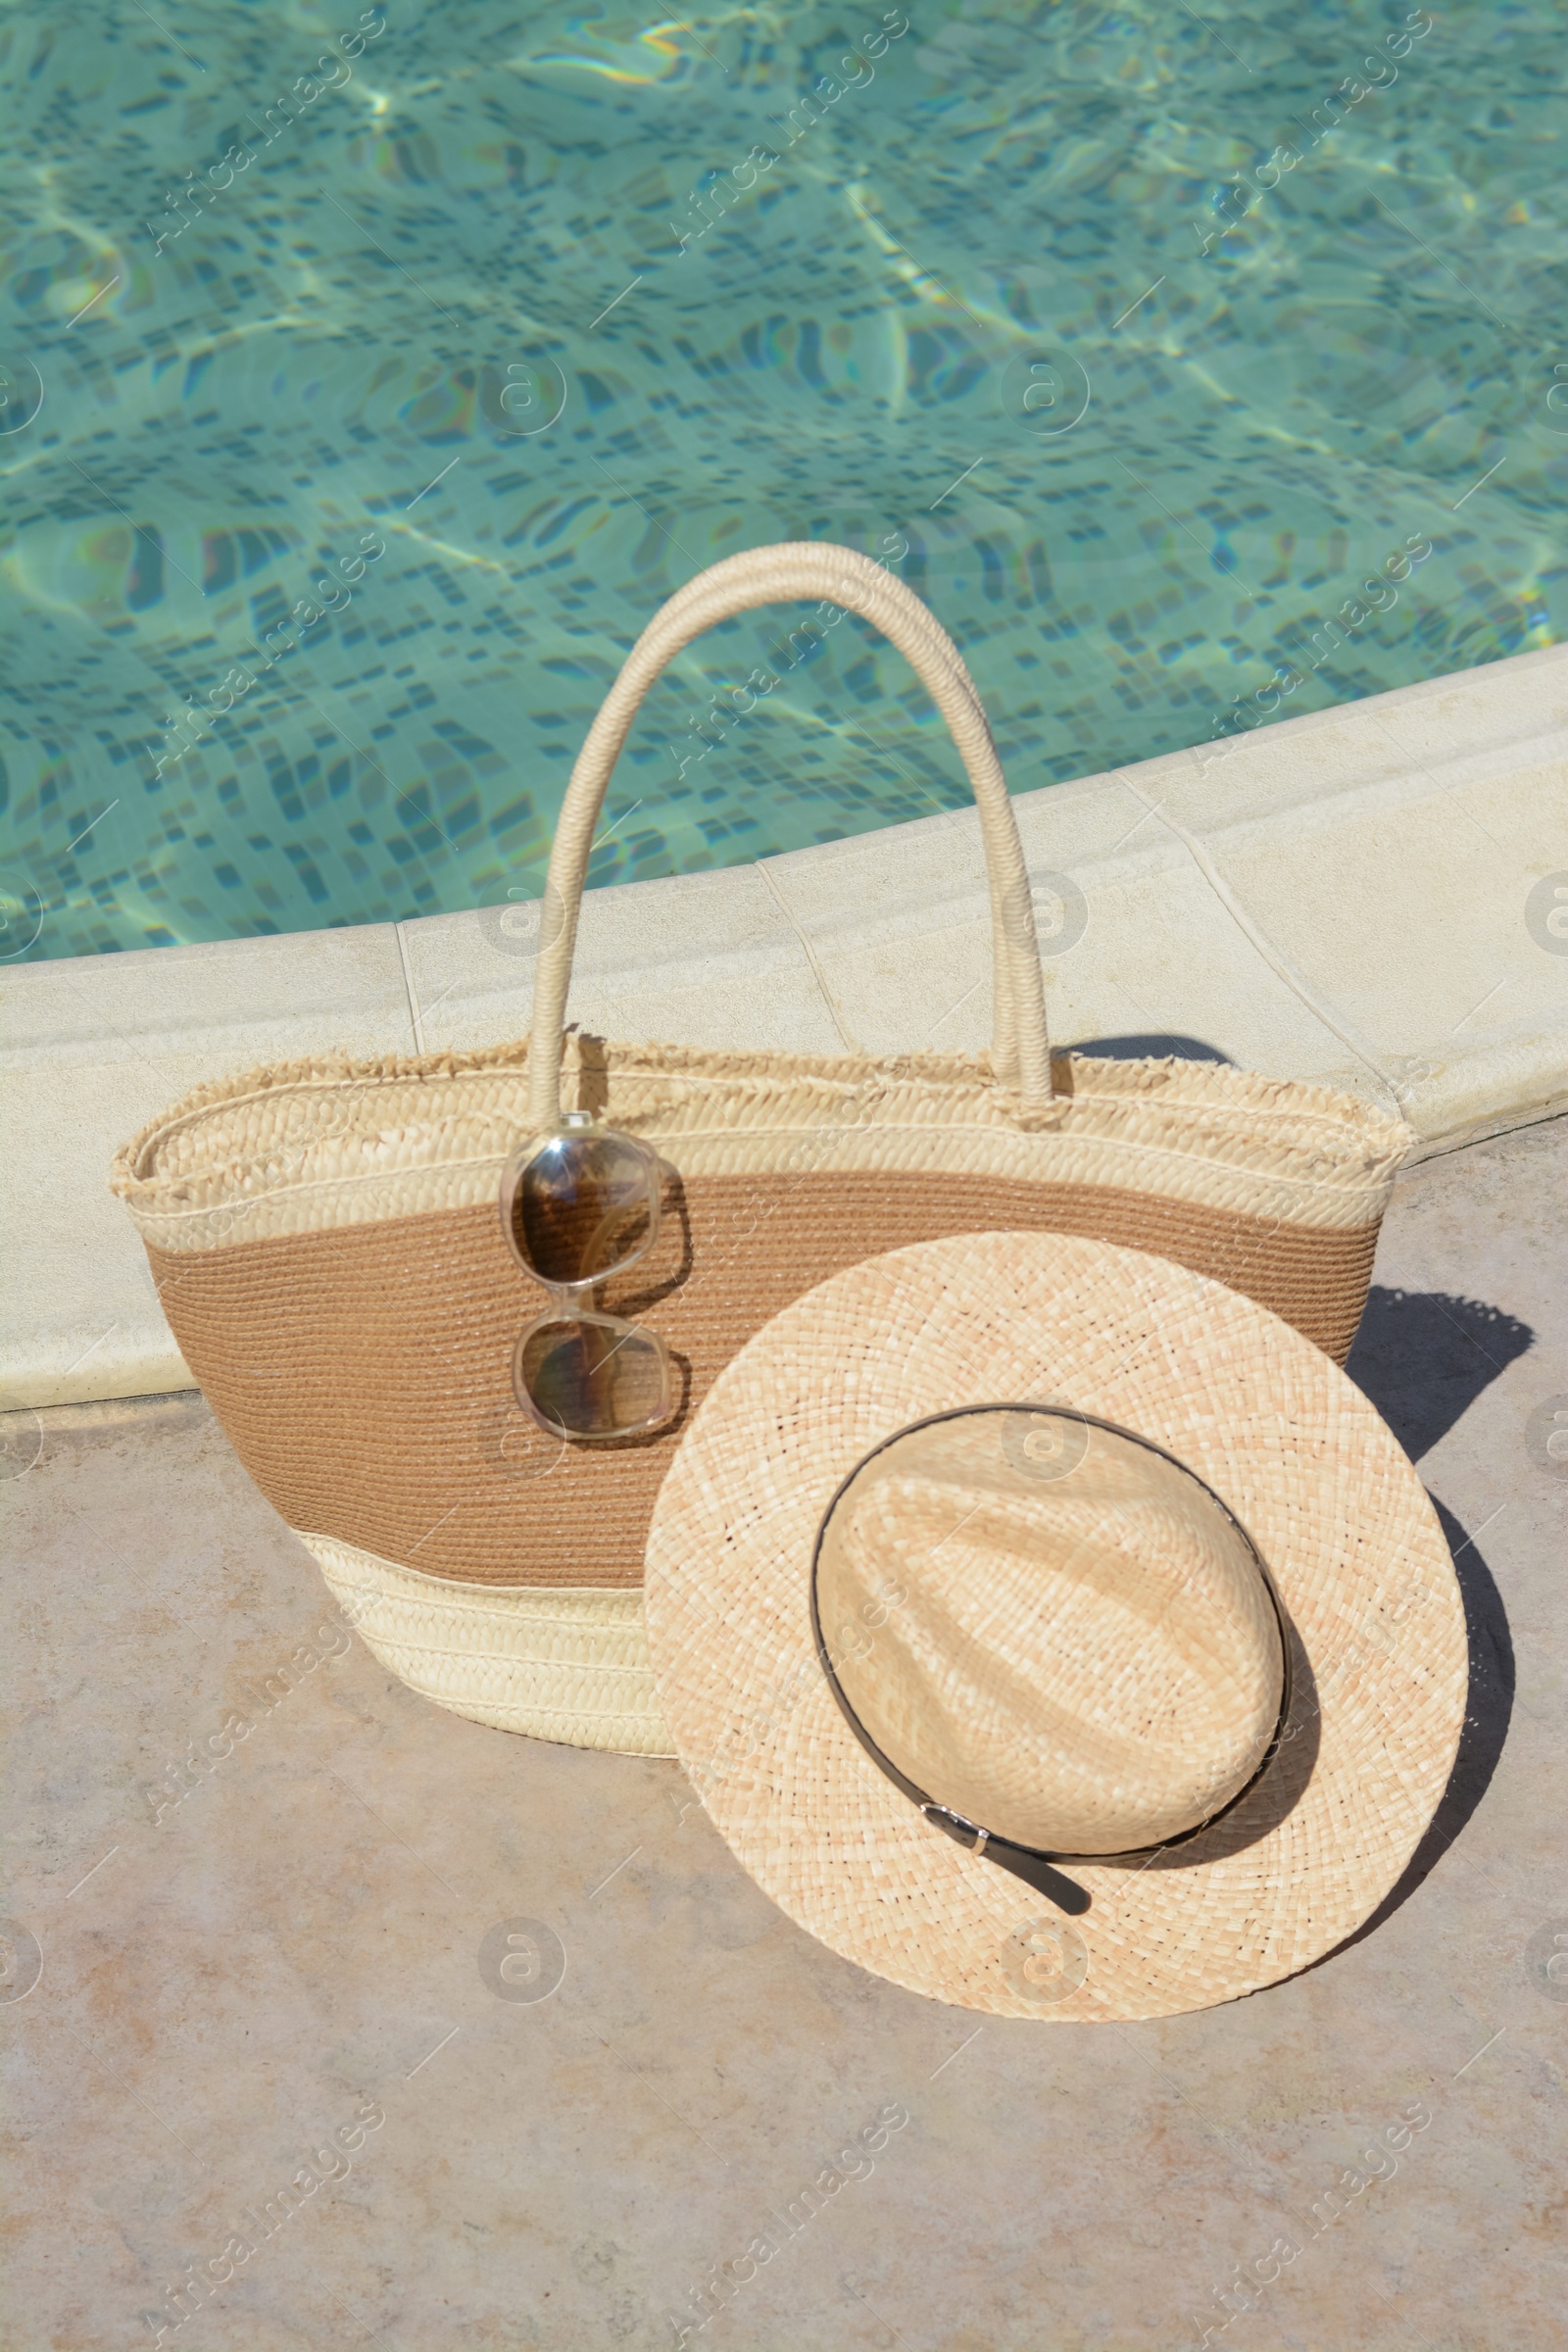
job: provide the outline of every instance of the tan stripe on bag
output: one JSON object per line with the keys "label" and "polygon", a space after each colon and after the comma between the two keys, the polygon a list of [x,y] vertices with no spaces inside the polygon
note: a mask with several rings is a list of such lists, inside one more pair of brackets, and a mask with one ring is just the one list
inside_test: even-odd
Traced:
{"label": "tan stripe on bag", "polygon": [[432,1575],[494,1585],[627,1588],[638,1584],[653,1502],[690,1411],[727,1361],[780,1308],[828,1276],[886,1250],[965,1231],[1055,1229],[1166,1255],[1258,1300],[1343,1361],[1364,1299],[1377,1231],[1297,1228],[1140,1193],[983,1177],[843,1173],[692,1178],[673,1190],[658,1251],[601,1294],[607,1308],[662,1334],[687,1381],[685,1411],[670,1429],[621,1445],[562,1447],[532,1427],[512,1398],[510,1367],[514,1338],[544,1303],[506,1251],[495,1211],[487,1204],[183,1254],[148,1248],[166,1312],[190,1365],[255,1482],[288,1523]]}

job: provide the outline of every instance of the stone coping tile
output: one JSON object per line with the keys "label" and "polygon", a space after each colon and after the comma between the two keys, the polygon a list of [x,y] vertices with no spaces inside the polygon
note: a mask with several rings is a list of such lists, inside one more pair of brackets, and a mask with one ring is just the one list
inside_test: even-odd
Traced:
{"label": "stone coping tile", "polygon": [[384,1051],[395,1030],[401,1051],[412,1037],[410,1003],[395,925],[382,924],[27,963],[5,972],[0,1066],[56,1067],[79,1056],[89,1061],[190,1050],[211,1057],[213,1073],[308,1050],[321,1039],[323,1020],[350,1051]]}
{"label": "stone coping tile", "polygon": [[1330,810],[1339,795],[1437,774],[1471,760],[1490,771],[1508,772],[1544,741],[1568,737],[1568,648],[1552,647],[1276,722],[1248,734],[1177,753],[1122,772],[1142,787],[1157,777],[1161,796],[1181,824],[1202,833],[1259,818],[1272,822],[1301,808]]}
{"label": "stone coping tile", "polygon": [[1568,959],[1540,945],[1527,920],[1531,892],[1542,873],[1534,855],[1568,809],[1568,748],[1563,756],[1461,792],[1433,789],[1402,807],[1339,801],[1339,821],[1273,837],[1259,825],[1238,842],[1223,837],[1212,849],[1215,861],[1261,933],[1380,1075],[1411,1086],[1405,1114],[1429,1140],[1487,1112],[1509,1053],[1562,1054],[1568,996]]}
{"label": "stone coping tile", "polygon": [[[1177,1039],[1260,1070],[1344,1083],[1392,1107],[1392,1090],[1322,1014],[1300,999],[1196,864],[1190,852],[1119,774],[1017,797],[1014,804],[1031,880],[1053,1044],[1091,1046],[1129,1037]],[[882,1052],[914,1043],[913,1031],[946,1048],[977,1048],[991,1035],[990,916],[977,818],[960,811],[835,845],[836,858],[806,850],[768,864],[834,992],[853,1012],[866,1048]]]}
{"label": "stone coping tile", "polygon": [[5,974],[0,1021],[0,1226],[13,1238],[0,1311],[0,1405],[42,1404],[170,1390],[194,1385],[160,1308],[144,1252],[107,1181],[110,1159],[120,1145],[196,1083],[325,1048],[365,1054],[416,1048],[410,999],[395,926],[377,926],[29,964]]}
{"label": "stone coping tile", "polygon": [[[772,1048],[832,1053],[844,1050],[804,943],[763,868],[756,865],[589,891],[580,917],[568,1017],[603,1035],[722,1049]],[[425,1051],[473,1047],[524,1035],[529,1026],[540,906],[529,902],[409,921],[399,927]]]}
{"label": "stone coping tile", "polygon": [[[1340,1085],[1406,1115],[1424,1155],[1568,1108],[1568,944],[1547,933],[1542,888],[1568,871],[1568,649],[1556,648],[1261,728],[1234,744],[1206,746],[1015,798],[1038,914],[1053,1041],[1119,1052],[1216,1054],[1268,1073]],[[522,903],[407,922],[24,966],[1,975],[0,1083],[8,1124],[0,1211],[23,1237],[0,1326],[0,1403],[39,1405],[168,1390],[189,1382],[158,1307],[137,1240],[105,1184],[113,1149],[195,1081],[313,1051],[439,1051],[520,1037],[529,1022],[538,906]],[[981,1047],[992,1023],[989,907],[976,813],[966,808],[734,868],[588,893],[568,1016],[623,1039],[822,1052]]]}

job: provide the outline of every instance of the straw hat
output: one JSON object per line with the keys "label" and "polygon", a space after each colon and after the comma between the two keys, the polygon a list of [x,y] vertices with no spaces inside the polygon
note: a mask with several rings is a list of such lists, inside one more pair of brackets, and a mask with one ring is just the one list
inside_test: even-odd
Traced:
{"label": "straw hat", "polygon": [[1206,2008],[1281,1980],[1332,1950],[1369,1917],[1413,1856],[1456,1755],[1468,1690],[1465,1615],[1444,1536],[1413,1468],[1373,1407],[1326,1355],[1276,1316],[1210,1280],[1149,1254],[1071,1237],[1007,1232],[895,1250],[825,1282],[773,1318],[719,1376],[685,1435],[659,1497],[647,1549],[646,1614],[656,1684],[682,1763],[735,1855],[781,1909],[837,1952],[914,1991],[993,2014],[1120,2022]]}

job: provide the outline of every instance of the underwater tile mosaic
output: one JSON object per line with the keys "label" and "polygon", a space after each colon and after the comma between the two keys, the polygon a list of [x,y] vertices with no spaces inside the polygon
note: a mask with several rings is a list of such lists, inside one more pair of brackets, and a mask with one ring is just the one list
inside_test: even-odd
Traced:
{"label": "underwater tile mosaic", "polygon": [[[34,958],[347,924],[536,897],[568,765],[624,651],[662,597],[717,556],[780,537],[832,537],[870,551],[930,601],[974,669],[1015,791],[1231,735],[1242,727],[1551,643],[1568,617],[1560,520],[1568,471],[1561,16],[1540,5],[1032,5],[1026,0],[733,6],[652,24],[612,7],[264,3],[61,1],[0,18],[6,174],[0,306],[5,928],[0,955]],[[749,615],[690,648],[647,701],[611,790],[594,883],[733,863],[956,806],[962,771],[903,662],[854,617],[794,608]]]}

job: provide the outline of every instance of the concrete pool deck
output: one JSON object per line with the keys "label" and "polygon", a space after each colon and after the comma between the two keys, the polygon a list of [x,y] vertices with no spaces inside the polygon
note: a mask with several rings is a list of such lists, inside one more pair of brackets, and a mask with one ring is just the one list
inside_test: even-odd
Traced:
{"label": "concrete pool deck", "polygon": [[[1053,1041],[1218,1054],[1265,1074],[1332,1082],[1404,1112],[1426,1153],[1551,1114],[1568,1103],[1568,648],[1556,648],[1277,724],[1252,735],[1015,799],[1041,918]],[[139,1243],[106,1184],[113,1150],[195,1082],[314,1051],[415,1052],[496,1043],[527,1030],[537,907],[510,906],[383,925],[14,966],[0,980],[0,1109],[6,1136],[0,1203],[14,1245],[0,1336],[0,1404],[25,1407],[177,1390],[192,1383],[161,1314]],[[989,920],[975,813],[969,808],[745,866],[589,893],[583,913],[571,1016],[612,1038],[814,1051],[979,1048],[990,1034]]]}
{"label": "concrete pool deck", "polygon": [[[1466,1601],[1472,1662],[1468,1721],[1449,1790],[1407,1877],[1363,1935],[1304,1975],[1223,2009],[1123,2028],[976,2018],[857,1972],[775,1912],[717,1838],[674,1764],[574,1751],[483,1729],[417,1699],[349,1635],[308,1554],[252,1489],[199,1396],[68,1406],[14,1421],[43,1450],[9,1490],[15,1563],[4,1589],[13,1851],[0,2028],[9,2046],[8,2123],[29,2188],[11,2232],[2,2340],[18,2352],[189,2344],[201,2352],[1555,2352],[1568,2292],[1562,2214],[1568,1924],[1568,1633],[1561,1580],[1568,1468],[1547,1446],[1568,1424],[1568,1119],[1428,1159],[1397,1180],[1350,1372],[1383,1410],[1440,1505]],[[513,1998],[495,1948],[526,1922],[564,1965],[547,1999]],[[827,2174],[848,2137],[894,2114],[875,2160]],[[1400,2154],[1362,2157],[1391,2129]]]}

